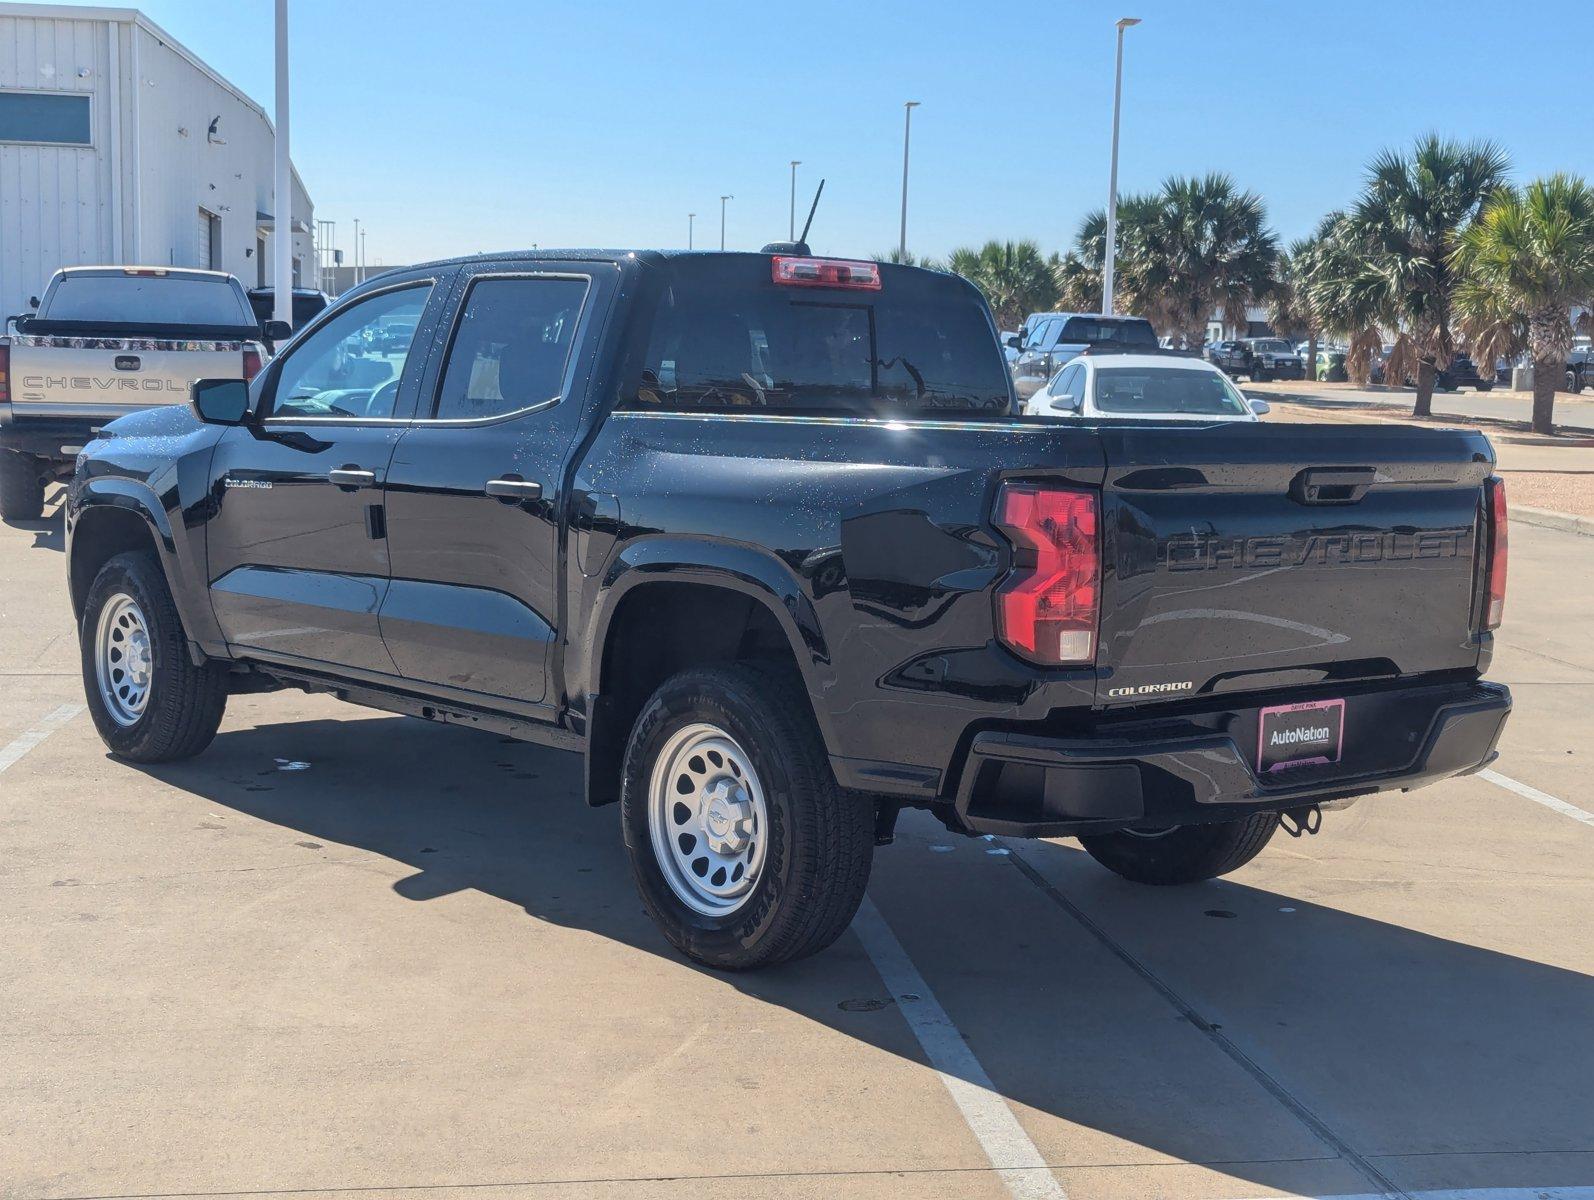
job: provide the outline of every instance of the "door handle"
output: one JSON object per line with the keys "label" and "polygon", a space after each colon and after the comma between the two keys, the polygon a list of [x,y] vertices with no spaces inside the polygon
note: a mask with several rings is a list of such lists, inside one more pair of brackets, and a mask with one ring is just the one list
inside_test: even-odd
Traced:
{"label": "door handle", "polygon": [[485,494],[505,501],[523,501],[540,499],[542,495],[542,486],[538,482],[525,480],[516,476],[509,476],[502,478],[489,480],[485,486]]}
{"label": "door handle", "polygon": [[373,486],[376,482],[376,475],[374,471],[350,467],[345,467],[328,471],[328,481],[341,488],[356,489]]}

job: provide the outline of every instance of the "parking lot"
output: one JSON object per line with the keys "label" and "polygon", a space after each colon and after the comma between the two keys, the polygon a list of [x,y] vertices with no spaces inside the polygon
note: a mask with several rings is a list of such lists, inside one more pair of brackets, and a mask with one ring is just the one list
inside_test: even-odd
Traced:
{"label": "parking lot", "polygon": [[1514,687],[1517,708],[1493,772],[1327,814],[1320,837],[1285,838],[1229,880],[1182,889],[1139,889],[1098,868],[1072,843],[965,840],[912,813],[876,860],[870,898],[853,930],[822,956],[765,974],[705,973],[669,951],[633,893],[615,810],[583,807],[579,759],[488,735],[373,713],[295,692],[234,697],[215,745],[195,761],[145,770],[108,758],[83,709],[58,513],[40,524],[0,526],[0,828],[5,829],[0,926],[0,1195],[19,1197],[450,1194],[478,1197],[1164,1197],[1191,1200],[1276,1196],[1594,1197],[1594,807],[1589,714],[1594,698],[1594,538],[1513,523],[1510,594],[1492,676]]}

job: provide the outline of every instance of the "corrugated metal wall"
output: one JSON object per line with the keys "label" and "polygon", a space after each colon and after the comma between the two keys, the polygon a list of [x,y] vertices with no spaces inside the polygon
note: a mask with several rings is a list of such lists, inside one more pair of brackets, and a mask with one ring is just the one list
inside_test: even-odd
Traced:
{"label": "corrugated metal wall", "polygon": [[117,102],[116,60],[126,38],[112,39],[118,27],[106,22],[0,16],[0,87],[90,93],[93,146],[89,148],[0,144],[0,317],[24,311],[29,295],[38,293],[58,264],[108,260],[112,254],[114,205],[118,190],[115,180],[113,136],[122,132]]}
{"label": "corrugated metal wall", "polygon": [[[216,262],[251,288],[260,277],[255,254],[261,213],[273,213],[273,132],[263,113],[156,31],[144,25],[95,18],[27,17],[0,15],[0,87],[91,92],[94,146],[83,148],[0,144],[0,317],[25,311],[28,296],[41,293],[51,273],[60,266],[118,262],[207,267],[199,237],[201,209],[216,215]],[[316,263],[310,233],[293,238],[305,282],[314,284]],[[309,198],[296,186],[294,222],[315,228]],[[272,278],[270,241],[267,237],[266,281]]]}

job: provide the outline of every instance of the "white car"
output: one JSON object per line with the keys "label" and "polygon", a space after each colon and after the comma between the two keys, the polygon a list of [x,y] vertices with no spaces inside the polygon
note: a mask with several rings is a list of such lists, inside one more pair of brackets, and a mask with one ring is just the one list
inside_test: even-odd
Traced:
{"label": "white car", "polygon": [[1094,420],[1141,419],[1203,421],[1222,420],[1254,422],[1271,408],[1265,401],[1245,398],[1223,372],[1205,360],[1174,354],[1085,354],[1071,360],[1024,403],[1024,415]]}

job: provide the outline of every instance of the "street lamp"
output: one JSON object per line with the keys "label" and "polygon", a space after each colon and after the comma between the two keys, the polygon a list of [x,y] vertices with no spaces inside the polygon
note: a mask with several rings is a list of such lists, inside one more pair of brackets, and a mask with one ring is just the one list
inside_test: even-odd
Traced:
{"label": "street lamp", "polygon": [[906,236],[909,154],[909,146],[911,130],[911,113],[914,108],[920,106],[921,102],[909,101],[904,104],[905,110],[903,172],[900,233],[899,238],[899,257],[903,262],[907,262]]}
{"label": "street lamp", "polygon": [[725,250],[726,205],[727,201],[735,197],[732,195],[722,195],[720,198],[722,207],[721,212],[720,247],[721,252]]}
{"label": "street lamp", "polygon": [[694,233],[695,213],[688,213],[689,219],[689,237],[688,246],[689,250],[694,248]]}
{"label": "street lamp", "polygon": [[795,241],[795,203],[796,169],[801,164],[800,160],[791,160],[790,164],[791,170],[791,198],[789,228],[789,240]]}
{"label": "street lamp", "polygon": [[1114,313],[1114,279],[1117,212],[1117,176],[1124,33],[1127,28],[1139,24],[1141,19],[1125,17],[1116,22],[1117,34],[1115,82],[1113,107],[1109,196],[1105,234],[1106,238],[1104,261],[1102,310],[1106,316]]}
{"label": "street lamp", "polygon": [[351,275],[353,279],[354,286],[358,286],[361,281],[360,276],[360,218],[353,218],[354,231]]}
{"label": "street lamp", "polygon": [[292,264],[293,260],[291,167],[289,137],[289,76],[287,0],[275,0],[275,100],[276,122],[274,142],[274,219],[273,226],[274,276],[274,319],[292,324]]}

